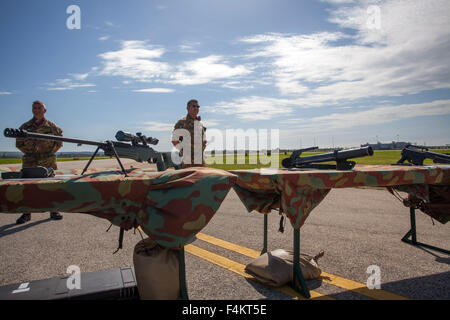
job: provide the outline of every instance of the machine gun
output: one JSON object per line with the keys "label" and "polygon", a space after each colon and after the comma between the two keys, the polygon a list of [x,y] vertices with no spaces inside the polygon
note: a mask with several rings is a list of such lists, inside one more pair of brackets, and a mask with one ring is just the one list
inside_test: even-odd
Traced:
{"label": "machine gun", "polygon": [[[125,176],[127,176],[126,172],[119,158],[120,157],[132,159],[139,162],[147,161],[150,163],[156,163],[158,171],[163,171],[170,167],[179,168],[171,159],[171,152],[160,153],[151,148],[148,144],[155,145],[160,141],[151,137],[147,137],[138,132],[136,135],[126,132],[118,131],[116,135],[116,139],[122,142],[112,141],[100,142],[87,140],[83,140],[45,134],[35,133],[24,130],[9,128],[4,129],[4,136],[11,138],[30,138],[75,143],[79,146],[84,144],[97,146],[96,150],[83,170],[82,175],[83,175],[100,149],[104,150],[104,154],[111,157],[114,156],[117,160]],[[124,142],[132,142],[130,144]]]}
{"label": "machine gun", "polygon": [[[408,144],[403,149],[401,153],[401,158],[397,161],[396,165],[423,165],[424,159],[432,159],[434,163],[441,163],[450,164],[450,155],[431,152],[429,152],[427,147]],[[404,163],[406,161],[409,163]]]}
{"label": "machine gun", "polygon": [[[303,168],[326,169],[351,170],[357,164],[353,161],[348,161],[348,159],[368,156],[372,156],[374,152],[370,146],[365,147],[340,151],[335,149],[333,152],[310,156],[300,157],[301,153],[319,148],[317,147],[311,147],[294,151],[290,157],[282,160],[283,167],[295,170],[295,168]],[[321,162],[328,162],[330,161],[336,161],[336,164],[317,164]]]}

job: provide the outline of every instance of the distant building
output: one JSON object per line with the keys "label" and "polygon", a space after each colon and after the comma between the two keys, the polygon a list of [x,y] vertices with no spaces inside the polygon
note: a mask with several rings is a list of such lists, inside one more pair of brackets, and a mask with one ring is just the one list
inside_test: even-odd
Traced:
{"label": "distant building", "polygon": [[369,146],[373,148],[371,149],[378,150],[398,150],[402,149],[407,145],[412,143],[408,142],[397,142],[393,141],[390,143],[385,143],[379,142],[375,144],[371,144],[367,143],[366,144],[362,144],[361,147],[364,147]]}

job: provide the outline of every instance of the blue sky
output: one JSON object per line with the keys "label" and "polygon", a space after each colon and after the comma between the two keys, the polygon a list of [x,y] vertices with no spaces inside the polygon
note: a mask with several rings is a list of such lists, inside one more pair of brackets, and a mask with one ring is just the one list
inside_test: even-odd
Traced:
{"label": "blue sky", "polygon": [[[17,127],[31,118],[32,100],[41,99],[47,106],[47,118],[60,126],[67,137],[97,140],[113,139],[117,130],[140,132],[160,139],[157,150],[169,150],[171,131],[175,122],[186,114],[185,103],[192,98],[199,99],[201,119],[209,131],[233,129],[278,129],[282,148],[310,147],[315,143],[321,147],[349,147],[368,142],[397,140],[437,145],[450,144],[450,3],[446,0],[405,1],[401,0],[329,0],[325,1],[271,0],[204,0],[58,1],[1,0],[0,5],[0,38],[2,45],[0,52],[0,128]],[[71,15],[65,11],[72,4],[80,7],[80,29],[67,29],[66,21]],[[14,140],[1,137],[0,151],[15,151]],[[61,151],[88,150],[94,148],[66,143]]]}

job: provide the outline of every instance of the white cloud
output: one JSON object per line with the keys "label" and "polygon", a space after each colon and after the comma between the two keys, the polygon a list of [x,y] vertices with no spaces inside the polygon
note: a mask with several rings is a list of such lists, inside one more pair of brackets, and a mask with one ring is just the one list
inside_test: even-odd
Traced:
{"label": "white cloud", "polygon": [[242,65],[232,67],[227,64],[222,56],[211,55],[209,56],[185,62],[177,67],[177,71],[171,76],[175,79],[168,82],[171,83],[185,85],[192,85],[208,83],[215,80],[231,78],[239,76],[243,76],[252,72]]}
{"label": "white cloud", "polygon": [[[97,85],[90,83],[76,83],[72,82],[72,79],[66,78],[62,79],[56,79],[55,82],[51,83],[46,83],[50,86],[46,89],[49,91],[60,91],[71,90],[77,88],[94,87]],[[87,74],[70,74],[75,78],[77,78],[81,80],[85,79],[87,76]]]}
{"label": "white cloud", "polygon": [[[267,67],[266,71],[272,74],[276,85],[282,95],[290,95],[300,106],[324,106],[344,101],[349,101],[374,97],[398,96],[443,88],[450,88],[450,30],[450,13],[449,2],[445,0],[409,1],[389,0],[375,3],[380,7],[380,29],[368,29],[367,24],[368,15],[367,8],[373,1],[353,1],[351,5],[332,9],[330,20],[342,27],[356,29],[356,35],[352,36],[339,32],[326,32],[309,35],[299,34],[262,34],[244,38],[240,40],[254,47],[246,57],[252,59],[261,59]],[[339,4],[345,1],[332,1]]]}
{"label": "white cloud", "polygon": [[50,85],[60,84],[61,85],[71,83],[72,80],[68,78],[63,78],[65,79],[56,79],[54,83],[50,83]]}
{"label": "white cloud", "polygon": [[169,88],[147,88],[149,89],[145,89],[133,90],[133,92],[153,93],[169,93],[174,92],[174,90]]}
{"label": "white cloud", "polygon": [[71,75],[75,80],[79,81],[82,81],[86,79],[88,77],[89,73],[85,73],[83,74],[68,74]]}
{"label": "white cloud", "polygon": [[175,123],[165,123],[159,122],[149,121],[144,123],[142,128],[149,131],[167,131],[171,132],[175,129],[174,128]]}
{"label": "white cloud", "polygon": [[317,117],[292,119],[280,121],[281,124],[292,125],[299,130],[306,130],[309,132],[320,132],[333,131],[340,129],[362,126],[370,126],[388,123],[399,120],[428,116],[450,115],[450,100],[438,100],[434,101],[417,104],[387,105],[373,108],[373,109],[356,112],[342,113],[335,113]]}
{"label": "white cloud", "polygon": [[249,74],[251,71],[242,65],[232,66],[228,63],[224,57],[216,55],[212,55],[172,65],[161,60],[166,50],[161,47],[157,47],[150,45],[145,41],[122,41],[120,50],[108,52],[98,55],[103,61],[104,67],[99,73],[105,75],[120,76],[134,79],[145,82],[158,82],[183,85],[195,85],[208,83],[216,80],[220,80],[242,76]]}
{"label": "white cloud", "polygon": [[245,120],[268,120],[276,116],[286,116],[293,112],[292,102],[286,99],[264,98],[262,97],[252,96],[250,97],[245,97],[236,99],[230,102],[219,102],[212,106],[205,107],[206,112],[222,113],[230,115],[234,115],[239,118]]}
{"label": "white cloud", "polygon": [[1,93],[0,91],[0,95],[8,95],[12,94],[12,92],[4,91],[2,91]]}
{"label": "white cloud", "polygon": [[71,90],[67,87],[51,87],[46,89],[49,91],[60,91]]}
{"label": "white cloud", "polygon": [[356,1],[354,0],[319,0],[322,2],[326,2],[334,4],[342,4],[353,3]]}
{"label": "white cloud", "polygon": [[207,128],[212,128],[216,126],[220,123],[220,121],[216,119],[212,119],[208,118],[207,120],[201,120],[202,124]]}
{"label": "white cloud", "polygon": [[149,45],[144,41],[122,41],[120,50],[116,51],[112,51],[100,54],[99,56],[103,61],[104,67],[99,73],[105,75],[120,76],[139,80],[146,81],[166,75],[170,70],[171,68],[168,63],[159,61],[157,60],[163,55],[165,51],[164,49]]}
{"label": "white cloud", "polygon": [[97,39],[100,41],[105,41],[109,39],[111,37],[108,35],[100,37]]}
{"label": "white cloud", "polygon": [[244,83],[237,81],[228,81],[230,82],[225,82],[222,86],[222,87],[227,88],[239,90],[246,90],[253,89],[254,87],[254,85],[245,85]]}
{"label": "white cloud", "polygon": [[181,52],[188,53],[199,53],[197,52],[199,51],[194,48],[200,45],[200,42],[192,42],[190,43],[186,43],[179,45],[179,49]]}
{"label": "white cloud", "polygon": [[84,84],[78,83],[74,83],[69,85],[69,88],[77,88],[90,87],[94,87],[97,85],[89,83]]}

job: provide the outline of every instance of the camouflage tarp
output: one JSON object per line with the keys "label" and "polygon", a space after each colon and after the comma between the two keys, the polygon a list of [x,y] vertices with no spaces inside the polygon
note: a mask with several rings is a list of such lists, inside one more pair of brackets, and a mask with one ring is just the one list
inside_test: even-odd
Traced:
{"label": "camouflage tarp", "polygon": [[[405,206],[415,208],[420,210],[443,224],[447,223],[450,219],[450,185],[436,185],[419,184],[415,185],[397,186],[393,189],[407,193],[408,195],[407,199],[402,199]],[[389,191],[394,194],[392,190]]]}
{"label": "camouflage tarp", "polygon": [[[196,233],[206,226],[220,206],[225,197],[235,182],[236,177],[230,173],[221,170],[200,167],[173,171],[156,172],[150,169],[134,169],[128,172],[128,178],[119,171],[105,171],[91,170],[83,176],[71,176],[42,179],[10,180],[0,180],[0,212],[7,213],[38,212],[52,211],[86,213],[109,220],[110,222],[127,230],[140,225],[143,231],[162,246],[170,248],[180,248],[193,239]],[[80,174],[80,170],[55,170],[56,175]],[[11,171],[3,167],[0,171]]]}
{"label": "camouflage tarp", "polygon": [[[423,186],[419,188],[408,188],[413,196],[416,189],[428,194],[429,190],[428,185],[450,186],[450,166],[401,166],[379,165],[369,165],[365,166],[358,166],[349,171],[325,170],[290,171],[282,169],[230,170],[233,174],[237,175],[238,179],[233,187],[249,212],[255,210],[261,213],[269,213],[271,209],[280,208],[286,214],[294,228],[299,229],[304,223],[309,214],[325,197],[332,188],[373,187]],[[431,201],[425,195],[424,201]],[[445,219],[439,220],[444,223]]]}

